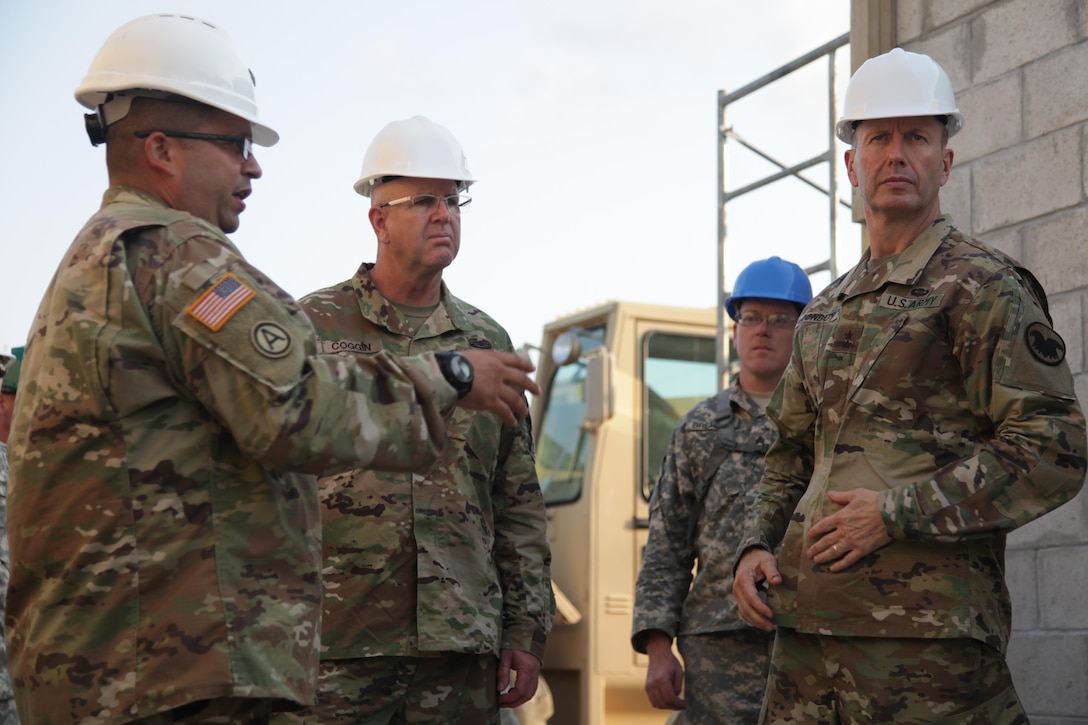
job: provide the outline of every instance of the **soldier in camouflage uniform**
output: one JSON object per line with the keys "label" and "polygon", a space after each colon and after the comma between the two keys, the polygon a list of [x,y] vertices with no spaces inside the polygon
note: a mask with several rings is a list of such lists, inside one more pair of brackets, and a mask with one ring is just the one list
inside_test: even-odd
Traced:
{"label": "soldier in camouflage uniform", "polygon": [[[324,529],[325,592],[320,681],[314,710],[280,719],[313,723],[499,723],[499,706],[514,708],[533,696],[553,614],[544,505],[537,479],[528,421],[506,426],[495,415],[457,412],[449,428],[449,442],[439,463],[408,473],[362,469],[320,480]],[[511,338],[492,317],[450,293],[441,276],[459,252],[462,207],[470,202],[464,192],[472,181],[460,146],[447,129],[421,116],[387,124],[369,145],[356,191],[371,199],[369,217],[377,237],[376,263],[362,265],[352,278],[307,296],[300,302],[318,331],[320,349],[367,362],[381,351],[409,354],[470,348],[511,351]]]}
{"label": "soldier in camouflage uniform", "polygon": [[[192,17],[162,14],[133,20],[108,38],[75,96],[95,113],[87,118],[92,142],[106,141],[110,184],[101,206],[69,247],[39,307],[27,345],[11,438],[10,534],[13,563],[7,622],[13,679],[21,718],[32,723],[265,723],[274,709],[311,704],[317,675],[321,582],[319,499],[314,476],[365,465],[405,470],[436,460],[458,392],[431,355],[405,361],[383,353],[362,361],[318,354],[312,327],[296,302],[247,262],[225,235],[235,230],[253,179],[262,175],[250,143],[274,144],[277,134],[257,121],[251,74],[222,30]],[[516,357],[484,353],[470,360],[489,376],[461,405],[484,405],[511,418],[525,411],[523,390],[535,388]]]}
{"label": "soldier in camouflage uniform", "polygon": [[14,348],[11,355],[0,355],[0,725],[18,725],[19,721],[8,664],[7,649],[3,634],[4,599],[10,578],[10,552],[6,525],[7,515],[7,500],[9,467],[7,449],[11,420],[18,383],[19,371],[24,348]]}
{"label": "soldier in camouflage uniform", "polygon": [[[1075,397],[1063,341],[1052,327],[1045,294],[1032,275],[1007,256],[970,238],[940,209],[939,189],[947,181],[953,158],[946,140],[963,125],[948,77],[931,58],[897,49],[864,63],[851,80],[837,132],[852,147],[845,153],[846,168],[863,204],[871,245],[859,264],[815,297],[798,322],[791,363],[770,406],[780,437],[767,456],[756,521],[735,571],[734,592],[745,620],[766,630],[778,625],[763,721],[769,723],[1028,723],[1004,659],[1011,628],[1011,601],[1003,576],[1006,533],[1062,505],[1081,489],[1086,471],[1085,419]],[[770,585],[764,602],[759,585]]]}
{"label": "soldier in camouflage uniform", "polygon": [[[685,722],[699,724],[743,725],[756,722],[766,682],[772,635],[747,625],[738,615],[732,595],[732,566],[740,540],[754,514],[757,485],[763,473],[763,457],[777,433],[764,409],[789,360],[793,327],[801,310],[811,298],[811,286],[802,268],[775,257],[752,263],[742,271],[725,306],[734,323],[733,342],[739,361],[739,373],[728,389],[696,405],[677,425],[650,503],[650,530],[636,587],[632,639],[634,650],[650,655],[645,691],[654,707],[685,711]],[[683,667],[671,651],[674,637],[684,662]],[[692,584],[692,566],[699,564]]]}

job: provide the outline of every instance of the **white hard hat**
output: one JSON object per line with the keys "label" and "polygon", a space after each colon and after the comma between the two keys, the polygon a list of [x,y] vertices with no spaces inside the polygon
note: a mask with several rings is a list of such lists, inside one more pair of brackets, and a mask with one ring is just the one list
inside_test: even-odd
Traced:
{"label": "white hard hat", "polygon": [[947,116],[946,127],[950,138],[962,128],[964,119],[957,107],[951,83],[944,69],[929,56],[910,52],[895,48],[889,52],[869,59],[860,66],[851,78],[846,91],[842,116],[836,125],[836,136],[847,144],[853,143],[854,129],[857,122],[871,119],[928,116]]}
{"label": "white hard hat", "polygon": [[466,158],[459,143],[448,129],[422,116],[415,116],[410,118],[391,122],[378,132],[365,153],[360,179],[353,185],[356,192],[367,197],[382,178],[387,176],[441,179],[457,181],[459,190],[465,190],[475,181],[466,165]]}
{"label": "white hard hat", "polygon": [[[184,97],[227,112],[249,121],[252,125],[253,142],[263,146],[273,146],[278,140],[278,133],[258,121],[254,76],[238,55],[226,31],[209,22],[190,16],[164,13],[141,17],[126,23],[109,36],[96,56],[75,95],[77,101],[87,108],[98,112],[104,123],[112,123],[125,116],[132,96],[169,94]],[[114,94],[126,92],[121,99],[114,100]]]}

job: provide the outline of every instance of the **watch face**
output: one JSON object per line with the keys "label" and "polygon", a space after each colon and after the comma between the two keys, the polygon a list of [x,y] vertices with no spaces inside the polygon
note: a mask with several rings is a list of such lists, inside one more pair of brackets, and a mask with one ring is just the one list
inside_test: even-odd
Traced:
{"label": "watch face", "polygon": [[456,379],[462,382],[467,382],[473,379],[473,370],[471,364],[466,358],[461,355],[457,354],[452,356],[449,361],[449,366],[452,373]]}

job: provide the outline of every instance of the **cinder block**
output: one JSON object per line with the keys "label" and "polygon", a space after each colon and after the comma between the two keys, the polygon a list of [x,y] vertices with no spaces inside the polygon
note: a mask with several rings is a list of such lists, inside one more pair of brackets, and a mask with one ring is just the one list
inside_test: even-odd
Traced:
{"label": "cinder block", "polygon": [[963,130],[949,140],[949,147],[955,152],[954,163],[964,163],[1013,146],[1020,142],[1022,137],[1022,75],[1018,72],[1013,72],[985,84],[973,87],[957,95],[957,106],[964,115],[965,123]]}
{"label": "cinder block", "polygon": [[[927,8],[929,16],[928,20],[931,28],[937,28],[961,18],[976,10],[993,2],[993,0],[942,0],[938,2],[927,2]],[[899,6],[897,3],[897,13]]]}
{"label": "cinder block", "polygon": [[1066,342],[1068,347],[1074,347],[1079,345],[1081,352],[1081,364],[1076,367],[1070,366],[1073,373],[1078,399],[1081,403],[1083,409],[1088,403],[1088,364],[1088,290],[1080,290],[1075,296],[1079,302],[1080,320],[1071,326],[1072,331]]}
{"label": "cinder block", "polygon": [[1070,369],[1075,374],[1085,370],[1085,351],[1082,343],[1088,331],[1085,327],[1082,309],[1082,295],[1074,294],[1055,296],[1048,291],[1048,296],[1050,313],[1054,323],[1054,328],[1066,343],[1066,361]]}
{"label": "cinder block", "polygon": [[1088,41],[1083,41],[1024,67],[1024,114],[1027,139],[1034,138],[1088,119],[1088,75],[1083,71],[1088,65]]}
{"label": "cinder block", "polygon": [[928,55],[941,65],[948,75],[954,90],[958,93],[972,84],[970,44],[970,25],[966,23],[953,25],[946,29],[927,35],[904,48],[911,51]]}
{"label": "cinder block", "polygon": [[1024,221],[1079,204],[1082,198],[1082,160],[1079,131],[1068,129],[984,158],[972,165],[972,207],[976,232],[981,233],[1014,223]]}
{"label": "cinder block", "polygon": [[1085,255],[1085,231],[1088,227],[1088,207],[1082,206],[1053,215],[1037,223],[1026,225],[1024,231],[1023,262],[1040,281],[1049,296],[1084,288],[1088,283],[1088,259]]}
{"label": "cinder block", "polygon": [[971,215],[971,166],[958,167],[954,162],[948,181],[940,192],[940,200],[942,212],[950,215],[958,226],[970,232],[972,220]]}
{"label": "cinder block", "polygon": [[896,39],[897,44],[903,46],[919,37],[923,31],[924,10],[922,0],[900,0],[895,5]]}
{"label": "cinder block", "polygon": [[1083,717],[1088,711],[1088,687],[1085,682],[1088,671],[1088,634],[1063,632],[1050,634],[1015,634],[1010,644],[1008,658],[1016,690],[1033,722],[1038,722],[1036,716],[1064,717]]}
{"label": "cinder block", "polygon": [[994,248],[1007,254],[1023,264],[1023,254],[1022,231],[1021,227],[1013,227],[991,232],[983,236],[975,236],[982,242]]}
{"label": "cinder block", "polygon": [[[1088,630],[1088,607],[1084,607],[1085,583],[1088,579],[1088,545],[1038,550],[1036,558],[1039,565],[1038,602],[1040,626],[1044,629],[1075,629]],[[1084,672],[1088,677],[1088,668]]]}
{"label": "cinder block", "polygon": [[1014,631],[1022,630],[1031,631],[1039,628],[1037,567],[1035,550],[1015,550],[1006,552],[1006,583],[1010,593],[1013,616],[1012,620]]}
{"label": "cinder block", "polygon": [[1075,3],[1068,0],[1010,0],[995,5],[971,21],[972,56],[974,60],[973,79],[975,83],[984,82],[1077,41],[1078,14]]}
{"label": "cinder block", "polygon": [[1081,492],[1071,500],[1046,515],[1012,531],[1008,538],[1008,550],[1017,550],[1064,546],[1081,546],[1088,542],[1088,489],[1082,488]]}

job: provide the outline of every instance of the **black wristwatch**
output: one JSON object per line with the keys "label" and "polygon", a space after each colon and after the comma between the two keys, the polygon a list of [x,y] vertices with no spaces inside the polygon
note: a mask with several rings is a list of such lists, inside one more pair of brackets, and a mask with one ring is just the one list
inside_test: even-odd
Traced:
{"label": "black wristwatch", "polygon": [[435,355],[440,369],[446,380],[457,392],[459,401],[471,392],[474,379],[474,371],[471,362],[464,356],[457,352],[440,352]]}

